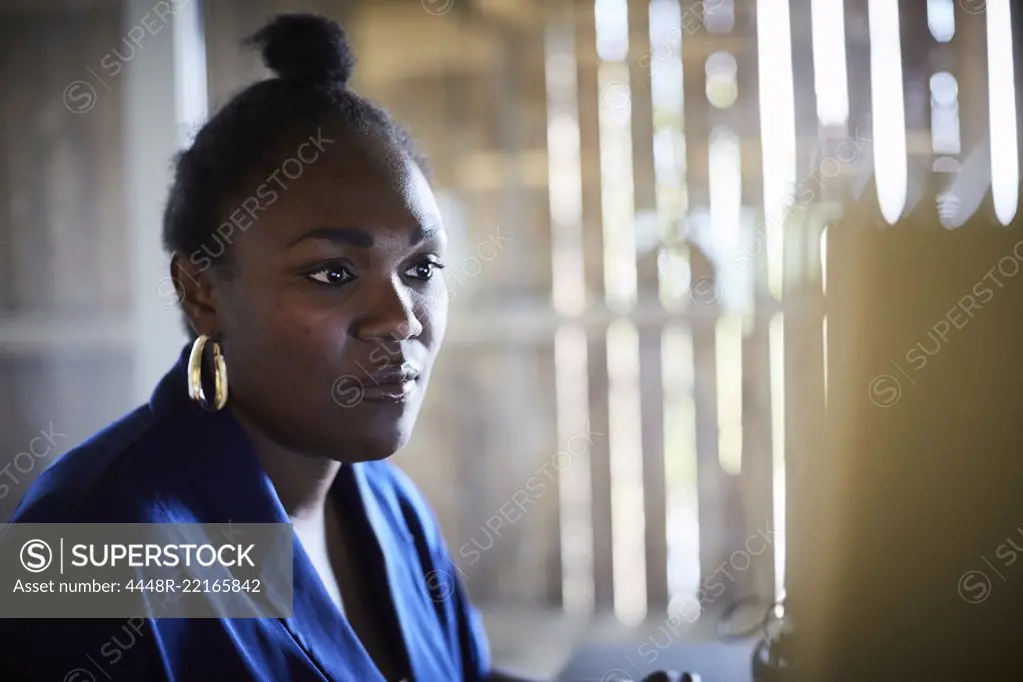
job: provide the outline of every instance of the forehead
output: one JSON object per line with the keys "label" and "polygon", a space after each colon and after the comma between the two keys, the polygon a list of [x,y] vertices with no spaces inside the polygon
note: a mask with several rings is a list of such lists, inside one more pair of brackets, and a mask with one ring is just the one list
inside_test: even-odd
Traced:
{"label": "forehead", "polygon": [[375,233],[407,232],[421,226],[440,227],[441,219],[434,195],[418,165],[405,153],[386,140],[339,133],[325,130],[286,146],[282,161],[264,178],[257,178],[261,190],[255,193],[267,222],[273,223],[274,236],[286,240],[304,231],[321,227],[359,227]]}

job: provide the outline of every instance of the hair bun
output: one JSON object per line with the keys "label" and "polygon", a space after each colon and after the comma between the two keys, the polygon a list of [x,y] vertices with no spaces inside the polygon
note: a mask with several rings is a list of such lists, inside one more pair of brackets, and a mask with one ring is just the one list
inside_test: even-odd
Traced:
{"label": "hair bun", "polygon": [[281,78],[311,86],[346,85],[353,71],[356,60],[348,41],[346,32],[338,23],[324,16],[308,13],[279,14],[245,41],[247,45],[257,47],[261,50],[263,62]]}

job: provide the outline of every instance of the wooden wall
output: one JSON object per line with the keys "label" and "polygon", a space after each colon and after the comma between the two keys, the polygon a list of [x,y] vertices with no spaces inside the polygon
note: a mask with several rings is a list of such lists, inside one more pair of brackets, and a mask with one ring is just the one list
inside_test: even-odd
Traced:
{"label": "wooden wall", "polygon": [[[119,9],[109,3],[82,3],[76,11],[45,11],[13,7],[0,8],[0,66],[4,86],[0,98],[0,352],[0,467],[8,466],[0,501],[0,519],[6,519],[27,484],[57,455],[130,407],[131,348],[118,342],[131,293],[127,285],[127,231],[124,224],[121,173],[121,113],[117,79],[107,79],[107,90],[89,71],[101,72],[99,62],[119,41]],[[58,446],[44,459],[20,458],[34,436],[51,429]]]}

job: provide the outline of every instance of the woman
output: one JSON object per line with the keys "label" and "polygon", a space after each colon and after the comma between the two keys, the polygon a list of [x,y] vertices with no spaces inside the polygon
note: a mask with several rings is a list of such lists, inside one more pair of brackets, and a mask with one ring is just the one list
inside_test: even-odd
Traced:
{"label": "woman", "polygon": [[[39,478],[16,512],[13,522],[165,523],[280,522],[294,527],[294,617],[286,619],[150,619],[133,635],[109,620],[7,621],[0,623],[0,644],[12,680],[240,680],[435,681],[511,679],[492,670],[484,630],[460,583],[442,586],[428,576],[457,576],[429,507],[408,479],[385,460],[409,440],[445,330],[448,296],[441,276],[447,237],[419,155],[406,134],[384,111],[347,88],[354,60],[340,26],[315,15],[283,15],[250,38],[276,76],[245,88],[208,121],[178,160],[164,221],[164,240],[193,342],[157,387],[150,402],[65,455]],[[117,649],[117,661],[104,660],[112,636],[133,641]]]}

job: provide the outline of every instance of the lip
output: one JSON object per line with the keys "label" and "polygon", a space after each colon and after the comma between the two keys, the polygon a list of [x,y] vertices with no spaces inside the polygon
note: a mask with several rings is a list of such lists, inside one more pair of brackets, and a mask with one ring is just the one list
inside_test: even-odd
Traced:
{"label": "lip", "polygon": [[410,363],[404,363],[400,365],[389,365],[381,368],[369,375],[364,390],[364,399],[372,401],[398,403],[406,401],[413,391],[420,374],[419,369]]}
{"label": "lip", "polygon": [[410,381],[414,381],[419,377],[420,373],[419,369],[414,365],[408,362],[400,364],[393,364],[384,366],[369,374],[370,384],[377,385],[402,384]]}
{"label": "lip", "polygon": [[408,381],[383,384],[366,384],[363,395],[365,400],[375,402],[398,403],[403,403],[409,398],[415,387],[415,380],[408,380]]}

